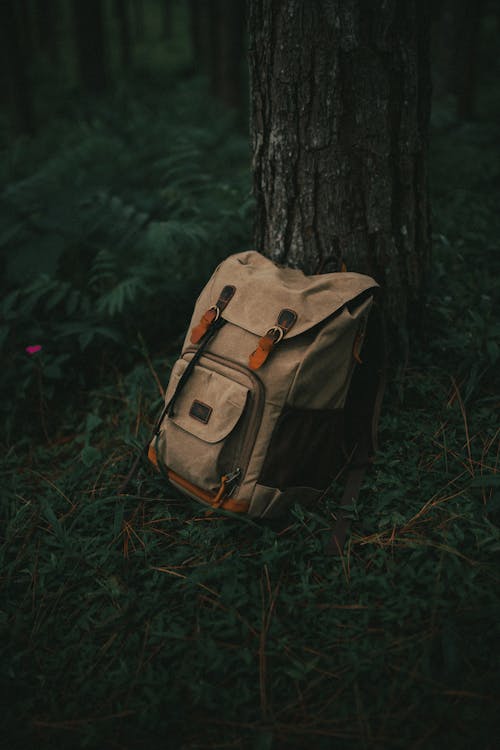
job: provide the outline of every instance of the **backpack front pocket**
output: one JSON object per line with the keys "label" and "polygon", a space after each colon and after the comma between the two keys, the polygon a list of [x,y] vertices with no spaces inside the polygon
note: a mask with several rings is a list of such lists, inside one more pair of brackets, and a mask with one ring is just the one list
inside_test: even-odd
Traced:
{"label": "backpack front pocket", "polygon": [[[241,465],[242,451],[247,443],[249,428],[252,424],[253,401],[251,380],[243,378],[226,365],[222,367],[206,355],[197,363],[175,401],[173,413],[163,419],[158,446],[160,455],[167,468],[204,490],[214,492],[218,489],[223,475],[233,472]],[[174,365],[166,396],[167,401],[175,391],[176,386],[188,364],[189,354]]]}

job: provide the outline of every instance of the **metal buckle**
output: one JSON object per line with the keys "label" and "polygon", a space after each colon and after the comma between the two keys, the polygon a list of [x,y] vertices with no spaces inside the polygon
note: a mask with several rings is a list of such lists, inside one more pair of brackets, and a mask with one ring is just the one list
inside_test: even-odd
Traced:
{"label": "metal buckle", "polygon": [[277,333],[277,338],[274,339],[274,344],[277,344],[283,339],[285,331],[279,326],[275,325],[276,326],[273,326],[267,331],[266,335],[273,335],[273,338],[275,333]]}
{"label": "metal buckle", "polygon": [[221,314],[220,308],[216,305],[214,305],[209,308],[209,311],[214,309],[216,314],[213,322],[217,321],[219,318]]}

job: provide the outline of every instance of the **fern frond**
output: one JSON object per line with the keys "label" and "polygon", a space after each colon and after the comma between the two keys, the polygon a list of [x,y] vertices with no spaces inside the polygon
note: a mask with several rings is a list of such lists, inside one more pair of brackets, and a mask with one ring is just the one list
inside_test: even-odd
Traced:
{"label": "fern frond", "polygon": [[147,293],[147,288],[140,277],[131,277],[121,281],[98,299],[96,307],[98,312],[112,317],[123,312],[126,305],[131,304],[135,301],[140,292]]}

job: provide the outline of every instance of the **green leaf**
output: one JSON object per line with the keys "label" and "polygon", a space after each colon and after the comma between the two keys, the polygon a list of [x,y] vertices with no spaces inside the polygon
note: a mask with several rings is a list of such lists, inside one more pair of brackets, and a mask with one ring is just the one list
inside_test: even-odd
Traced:
{"label": "green leaf", "polygon": [[85,432],[88,437],[93,431],[95,429],[102,424],[102,419],[98,415],[93,413],[89,413],[86,418]]}
{"label": "green leaf", "polygon": [[81,450],[80,457],[83,463],[86,467],[90,467],[94,465],[97,461],[101,460],[102,456],[101,452],[93,446],[87,445]]}

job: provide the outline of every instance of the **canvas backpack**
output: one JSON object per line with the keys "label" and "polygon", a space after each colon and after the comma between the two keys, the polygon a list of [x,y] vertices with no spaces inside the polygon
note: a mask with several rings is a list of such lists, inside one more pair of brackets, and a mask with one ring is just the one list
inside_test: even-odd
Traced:
{"label": "canvas backpack", "polygon": [[[366,467],[373,453],[377,403],[380,399],[380,378],[359,381],[354,395],[353,376],[358,364],[377,282],[365,275],[343,272],[308,276],[299,270],[279,266],[257,252],[250,251],[229,256],[217,268],[197,300],[180,356],[173,365],[163,407],[147,450],[149,459],[179,491],[213,509],[220,509],[256,519],[282,518],[294,503],[315,504],[336,477],[344,475],[345,487],[343,504],[356,498]],[[347,522],[340,512],[332,543],[341,548],[347,529]]]}

